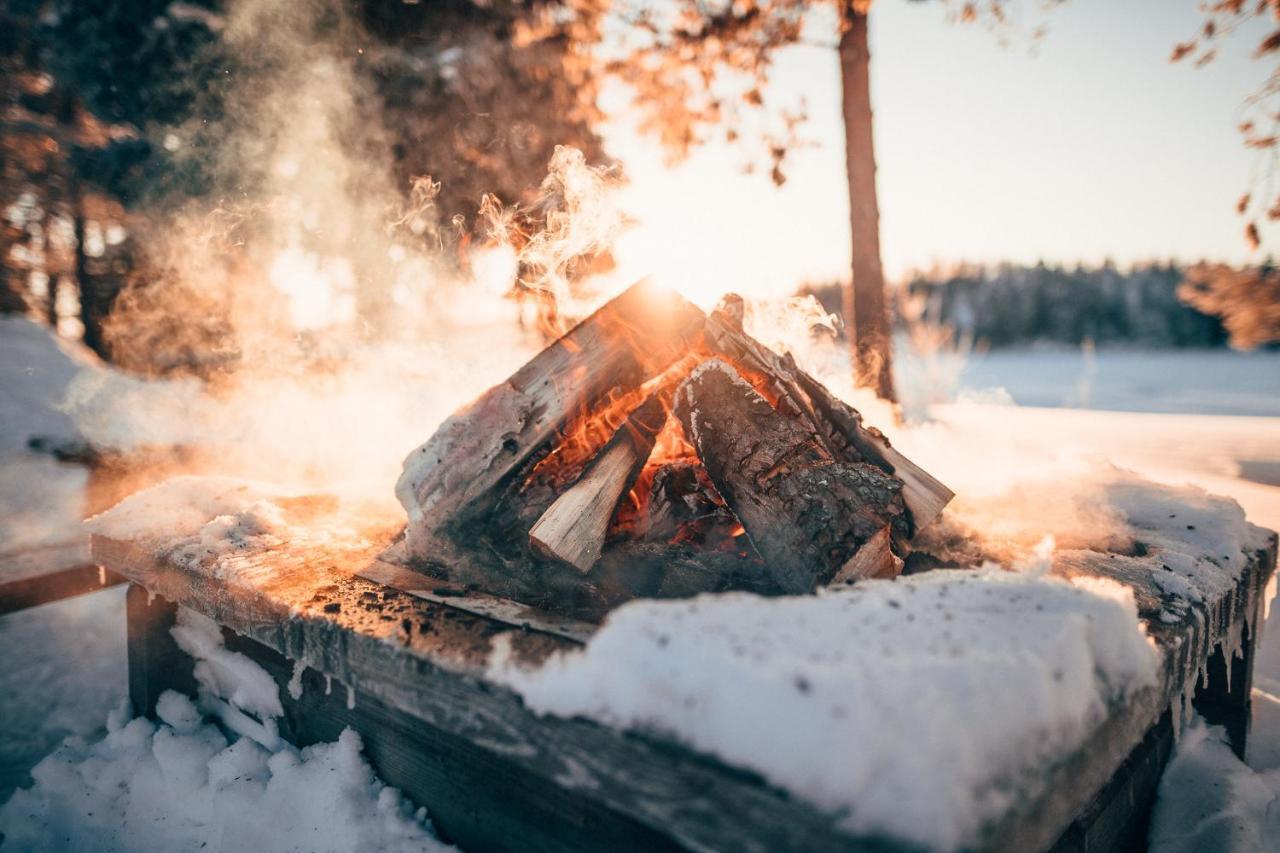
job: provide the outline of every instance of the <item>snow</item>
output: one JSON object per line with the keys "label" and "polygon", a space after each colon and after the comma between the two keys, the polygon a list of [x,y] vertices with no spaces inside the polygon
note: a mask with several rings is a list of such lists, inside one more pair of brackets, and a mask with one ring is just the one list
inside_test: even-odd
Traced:
{"label": "snow", "polygon": [[449,849],[435,838],[424,808],[415,809],[398,791],[382,784],[361,755],[360,736],[347,728],[335,742],[299,749],[279,737],[277,719],[284,714],[273,678],[248,658],[225,648],[220,628],[207,617],[182,609],[172,633],[181,648],[196,659],[195,675],[199,686],[197,701],[169,690],[157,700],[157,723],[140,717],[124,724],[122,714],[112,715],[106,736],[93,740],[72,736],[31,771],[35,785],[18,791],[0,810],[0,830],[8,850],[88,849],[107,851],[231,850],[434,851]]}
{"label": "snow", "polygon": [[1259,772],[1242,763],[1231,751],[1222,728],[1206,726],[1198,717],[1183,733],[1175,754],[1162,777],[1149,835],[1151,853],[1253,853],[1274,848],[1280,841],[1280,768]]}
{"label": "snow", "polygon": [[[933,574],[810,598],[763,602],[741,594],[692,602],[639,602],[620,609],[581,655],[528,674],[497,658],[494,669],[546,713],[582,714],[626,727],[661,731],[755,771],[837,813],[851,830],[882,829],[940,847],[973,835],[1014,797],[1035,785],[1026,768],[1078,745],[1103,709],[1147,678],[1145,645],[1126,594],[1107,584],[1069,583],[1028,568],[1020,573]],[[961,494],[948,513],[955,525],[984,531],[980,556],[1029,565],[1057,549],[1100,548],[1141,541],[1157,582],[1186,601],[1211,593],[1234,577],[1255,534],[1232,502],[1208,494],[1231,494],[1252,522],[1280,528],[1280,398],[1274,354],[1186,353],[1022,353],[972,358],[963,402],[933,407],[933,421],[892,431],[896,445]],[[0,637],[23,637],[25,653],[0,659],[0,799],[61,736],[75,737],[37,767],[35,785],[0,808],[0,828],[14,850],[61,846],[95,849],[270,849],[283,844],[349,850],[362,834],[395,850],[433,848],[422,816],[372,777],[354,736],[300,751],[277,735],[275,694],[194,615],[185,615],[178,634],[202,659],[201,693],[193,698],[165,695],[157,724],[116,712],[108,735],[94,733],[125,687],[119,590],[0,618]],[[85,472],[25,451],[26,435],[87,436],[110,447],[196,442],[230,477],[180,478],[134,496],[89,525],[110,536],[176,539],[174,558],[233,572],[235,552],[300,535],[280,510],[289,494],[361,480],[388,495],[402,456],[448,411],[520,361],[513,351],[477,367],[388,371],[376,356],[341,376],[299,384],[298,376],[262,376],[222,395],[206,395],[190,383],[148,383],[121,377],[28,321],[0,317],[0,547],[66,538],[78,520]],[[1249,766],[1201,756],[1213,739],[1185,738],[1178,755],[1237,792],[1228,802],[1235,815],[1260,818],[1258,786],[1280,763],[1280,630],[1272,625],[1259,652]],[[1195,413],[1173,414],[1030,408],[974,401],[1009,400]],[[993,702],[1012,682],[1027,686],[1025,707]],[[607,666],[609,644],[630,649],[623,665]],[[882,412],[857,400],[871,422],[889,425]],[[812,760],[838,750],[852,757],[843,763]],[[1167,780],[1166,799],[1183,787]],[[864,646],[892,656],[856,654]]]}
{"label": "snow", "polygon": [[28,771],[68,735],[89,736],[101,727],[106,710],[115,706],[125,697],[127,682],[123,588],[112,588],[88,595],[7,615],[0,623],[0,717],[0,803],[6,799],[14,788],[30,783]]}
{"label": "snow", "polygon": [[[768,599],[746,594],[704,596],[692,601],[635,601],[613,612],[584,650],[555,658],[538,670],[521,670],[498,649],[490,675],[516,689],[536,713],[587,717],[621,728],[657,731],[751,771],[839,816],[841,825],[853,832],[886,834],[937,849],[952,849],[978,839],[981,828],[1036,785],[1044,763],[1062,757],[1081,744],[1111,704],[1155,679],[1155,652],[1140,628],[1130,590],[1107,582],[1075,584],[1056,578],[988,569],[976,572],[938,572],[891,581],[872,581],[826,595]],[[1009,702],[1008,686],[1018,684],[1019,701]]]}
{"label": "snow", "polygon": [[4,391],[4,405],[0,407],[0,457],[25,450],[27,439],[35,434],[61,438],[75,438],[79,433],[71,417],[61,409],[66,390],[81,371],[93,372],[100,369],[95,357],[83,347],[54,338],[45,327],[23,317],[0,316],[0,386]]}
{"label": "snow", "polygon": [[171,632],[178,646],[196,661],[194,671],[202,701],[223,700],[235,711],[253,714],[263,719],[277,718],[284,714],[275,682],[268,673],[244,655],[226,649],[220,627],[206,616],[184,608],[180,610],[177,623]]}
{"label": "snow", "polygon": [[77,375],[99,369],[94,356],[82,347],[57,340],[45,328],[25,318],[0,316],[0,553],[73,538],[82,513],[83,491],[88,477],[83,468],[59,464],[48,457],[28,452],[27,440],[36,435],[58,439],[75,439],[78,433],[73,420],[59,408],[67,389]]}
{"label": "snow", "polygon": [[120,540],[163,538],[171,542],[188,539],[195,550],[193,558],[207,557],[235,549],[243,549],[270,536],[277,542],[287,536],[288,528],[277,503],[282,494],[271,485],[227,477],[183,475],[169,479],[156,486],[134,493],[115,506],[87,520],[84,525],[89,532]]}
{"label": "snow", "polygon": [[395,790],[380,783],[362,756],[360,736],[348,729],[334,742],[298,749],[284,743],[273,751],[248,738],[231,740],[216,726],[204,721],[189,698],[167,691],[158,702],[159,723],[141,717],[115,726],[101,739],[70,738],[32,770],[35,786],[18,791],[0,810],[0,829],[8,851],[43,851],[51,849],[109,851],[239,850],[268,851],[437,851],[449,849],[435,838],[424,810],[414,808]]}
{"label": "snow", "polygon": [[958,381],[969,393],[1001,388],[1013,402],[1026,407],[1062,407],[1131,412],[1265,416],[1280,417],[1280,350],[1240,352],[1225,349],[1217,350],[1182,349],[1162,350],[1035,348],[1014,348],[970,353],[958,373]]}

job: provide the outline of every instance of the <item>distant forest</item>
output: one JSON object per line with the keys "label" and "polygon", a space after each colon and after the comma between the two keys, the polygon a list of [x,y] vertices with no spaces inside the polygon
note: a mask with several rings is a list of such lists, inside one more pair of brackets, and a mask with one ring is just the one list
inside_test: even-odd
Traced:
{"label": "distant forest", "polygon": [[[1160,347],[1225,347],[1229,336],[1220,318],[1207,315],[1182,302],[1178,291],[1186,276],[1185,267],[1172,263],[1150,263],[1123,270],[1109,263],[1099,267],[1037,265],[1031,266],[1004,264],[993,266],[965,266],[941,272],[915,274],[902,285],[895,301],[895,323],[919,322],[951,328],[957,337],[997,348],[1043,342],[1078,345],[1088,341],[1101,345]],[[828,311],[840,314],[840,286],[835,284],[807,288],[802,291],[816,296]]]}

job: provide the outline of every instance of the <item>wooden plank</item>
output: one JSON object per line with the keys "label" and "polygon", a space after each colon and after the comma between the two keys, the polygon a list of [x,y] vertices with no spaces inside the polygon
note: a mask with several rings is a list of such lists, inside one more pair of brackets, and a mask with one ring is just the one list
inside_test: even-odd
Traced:
{"label": "wooden plank", "polygon": [[579,796],[570,776],[557,783],[511,764],[505,756],[359,692],[349,696],[346,688],[313,669],[303,671],[301,697],[294,701],[287,687],[295,665],[282,655],[257,642],[224,630],[227,648],[250,657],[275,679],[284,711],[280,734],[298,746],[334,741],[347,726],[361,734],[364,755],[382,780],[400,789],[415,803],[426,804],[434,827],[444,839],[468,850],[511,850],[552,851],[610,849],[680,850],[666,834],[621,812],[597,809],[589,799]]}
{"label": "wooden plank", "polygon": [[360,570],[359,577],[384,586],[390,587],[418,598],[503,623],[510,627],[546,633],[584,645],[598,626],[545,611],[511,600],[476,591],[445,581],[435,581],[422,573],[379,559]]}
{"label": "wooden plank", "polygon": [[1171,756],[1175,745],[1173,714],[1167,710],[1157,723],[1125,759],[1118,770],[1089,804],[1076,817],[1051,848],[1052,853],[1128,853],[1145,850],[1151,811],[1154,805],[1161,775]]}
{"label": "wooden plank", "polygon": [[0,615],[10,613],[79,595],[123,583],[125,578],[100,567],[91,559],[88,537],[80,537],[75,540],[12,551],[0,555]]}
{"label": "wooden plank", "polygon": [[[904,846],[880,838],[850,838],[826,815],[762,783],[758,777],[721,765],[670,743],[615,731],[591,722],[533,715],[514,694],[483,679],[494,636],[507,633],[516,659],[532,663],[577,643],[537,631],[512,630],[506,625],[374,584],[306,549],[240,555],[223,567],[224,577],[218,580],[156,556],[156,546],[94,537],[95,556],[172,602],[197,609],[230,629],[350,686],[359,698],[368,697],[471,745],[513,778],[533,780],[520,797],[578,797],[577,809],[559,816],[550,804],[535,819],[554,836],[591,839],[592,826],[623,818],[658,833],[683,849],[762,851],[793,850],[902,851]],[[480,803],[494,774],[442,753],[443,770],[463,794],[474,793]],[[519,837],[481,849],[523,849]],[[594,849],[589,840],[550,849]],[[501,819],[484,810],[477,820]],[[530,836],[544,831],[526,822]]]}
{"label": "wooden plank", "polygon": [[[440,746],[441,773],[457,779],[464,799],[468,786],[485,784],[495,772],[506,773],[548,797],[570,797],[575,818],[557,818],[551,799],[520,819],[539,822],[553,838],[590,839],[592,821],[618,820],[615,826],[638,825],[686,848],[708,850],[904,849],[886,839],[851,839],[840,832],[834,820],[744,774],[668,742],[615,731],[587,721],[536,717],[512,693],[483,679],[493,638],[505,633],[516,658],[534,663],[578,643],[546,631],[510,629],[510,625],[384,587],[354,575],[374,557],[360,548],[345,554],[293,543],[274,552],[233,555],[219,565],[220,578],[166,561],[163,547],[94,539],[94,557],[154,591],[201,612],[292,660],[300,660],[356,690],[357,707],[367,698],[457,739],[456,753]],[[1160,653],[1159,682],[1111,711],[1081,749],[1050,767],[998,825],[988,828],[979,847],[999,851],[1049,849],[1077,819],[1091,810],[1108,826],[1120,820],[1114,806],[1098,802],[1126,761],[1197,677],[1213,649],[1248,622],[1257,625],[1263,588],[1274,567],[1276,543],[1273,535],[1259,546],[1234,591],[1192,607],[1175,623],[1149,618],[1159,599],[1148,601],[1146,625]],[[1072,572],[1133,581],[1135,569],[1105,555],[1073,555]]]}
{"label": "wooden plank", "polygon": [[[1119,708],[1112,708],[1107,719],[1080,750],[1047,769],[1038,790],[1028,792],[1027,800],[1011,809],[1005,820],[988,831],[983,848],[995,851],[1018,851],[1047,849],[1056,842],[1075,817],[1083,812],[1120,768],[1122,761],[1168,711],[1179,718],[1183,697],[1194,684],[1215,649],[1249,624],[1260,625],[1263,591],[1276,566],[1277,534],[1256,528],[1259,544],[1233,591],[1216,599],[1193,605],[1175,623],[1153,618],[1143,619],[1159,653],[1158,685],[1140,692]],[[1100,553],[1087,560],[1080,555],[1090,552],[1070,552],[1055,559],[1055,572],[1110,578],[1122,583],[1134,574],[1124,560]],[[1068,570],[1058,566],[1064,555]]]}
{"label": "wooden plank", "polygon": [[130,584],[126,594],[127,641],[129,694],[134,713],[154,717],[159,695],[167,689],[172,689],[193,697],[197,687],[193,671],[194,661],[180,649],[169,632],[176,622],[177,607],[136,584]]}

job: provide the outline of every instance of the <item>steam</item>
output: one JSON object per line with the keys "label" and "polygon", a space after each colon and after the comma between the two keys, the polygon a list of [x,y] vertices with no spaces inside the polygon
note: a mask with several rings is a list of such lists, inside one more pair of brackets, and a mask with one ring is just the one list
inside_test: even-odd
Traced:
{"label": "steam", "polygon": [[[454,410],[511,373],[546,342],[539,329],[518,322],[527,305],[510,297],[514,291],[546,298],[563,326],[593,306],[573,295],[589,260],[606,252],[626,221],[612,201],[620,176],[616,168],[591,166],[575,148],[556,148],[534,204],[520,208],[487,196],[479,212],[487,233],[468,235],[457,222],[443,223],[434,202],[446,177],[421,176],[405,187],[394,178],[394,159],[377,104],[382,103],[355,67],[367,39],[342,5],[328,0],[238,0],[215,23],[241,71],[228,85],[216,161],[210,165],[216,189],[205,201],[173,214],[152,217],[152,232],[141,236],[162,279],[125,289],[108,324],[108,336],[121,363],[153,375],[144,382],[110,370],[87,370],[72,387],[67,406],[85,437],[100,447],[133,450],[180,446],[196,471],[271,481],[289,488],[375,498],[397,512],[392,492],[402,458]],[[165,144],[177,156],[207,157],[188,144],[199,128],[174,127]]]}
{"label": "steam", "polygon": [[[479,207],[486,233],[471,236],[440,220],[434,201],[447,174],[398,186],[374,97],[355,70],[361,35],[339,6],[324,0],[239,0],[222,23],[225,39],[247,70],[228,95],[215,198],[165,219],[160,230],[144,236],[166,274],[160,285],[130,289],[121,300],[111,333],[124,361],[160,368],[169,378],[144,382],[104,368],[84,372],[71,389],[68,406],[85,436],[99,446],[126,449],[187,446],[197,471],[269,481],[286,488],[374,499],[399,519],[393,488],[404,456],[433,432],[443,418],[510,374],[544,343],[544,332],[560,330],[627,282],[616,275],[584,298],[581,285],[629,222],[616,205],[617,169],[589,165],[576,149],[556,148],[535,204],[520,208],[488,196]],[[1027,560],[1047,533],[1065,548],[1124,534],[1120,520],[1099,507],[1098,486],[1115,471],[1074,460],[1059,462],[1042,447],[993,452],[979,435],[928,423],[892,431],[898,446],[961,493],[949,517],[957,529],[985,531],[983,556]],[[750,303],[746,328],[768,345],[788,352],[880,428],[894,428],[895,412],[853,384],[848,351],[831,316],[813,298]],[[517,323],[531,302],[552,328]],[[190,128],[171,133],[179,153]]]}

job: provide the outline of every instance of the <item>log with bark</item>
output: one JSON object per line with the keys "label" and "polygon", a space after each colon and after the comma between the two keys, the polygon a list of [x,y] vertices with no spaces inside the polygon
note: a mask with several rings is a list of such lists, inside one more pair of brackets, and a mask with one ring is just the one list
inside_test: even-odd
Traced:
{"label": "log with bark", "polygon": [[[909,537],[938,514],[952,493],[895,451],[849,407],[785,356],[776,353],[743,331],[741,301],[730,297],[711,317],[674,295],[640,284],[615,299],[517,372],[445,422],[431,439],[408,458],[396,491],[411,518],[398,557],[430,575],[582,619],[598,619],[614,606],[636,596],[684,596],[733,588],[771,594],[804,592],[825,584],[896,576],[902,569]],[[690,447],[646,470],[674,391],[675,412]]]}
{"label": "log with bark", "polygon": [[743,308],[741,296],[727,295],[707,319],[705,339],[708,347],[733,362],[759,387],[764,386],[782,410],[800,414],[810,423],[834,457],[847,462],[868,462],[903,482],[903,499],[911,513],[911,524],[907,535],[930,524],[954,496],[954,492],[892,447],[881,431],[864,425],[860,414],[833,394],[820,382],[799,368],[791,357],[778,354],[747,334],[742,328]]}
{"label": "log with bark", "polygon": [[769,577],[783,592],[802,593],[828,582],[861,548],[887,526],[896,538],[906,539],[910,526],[900,491],[903,484],[871,463],[838,461],[806,420],[776,409],[727,363],[713,358],[694,371],[676,393],[675,411],[715,486],[734,511],[764,562]]}

